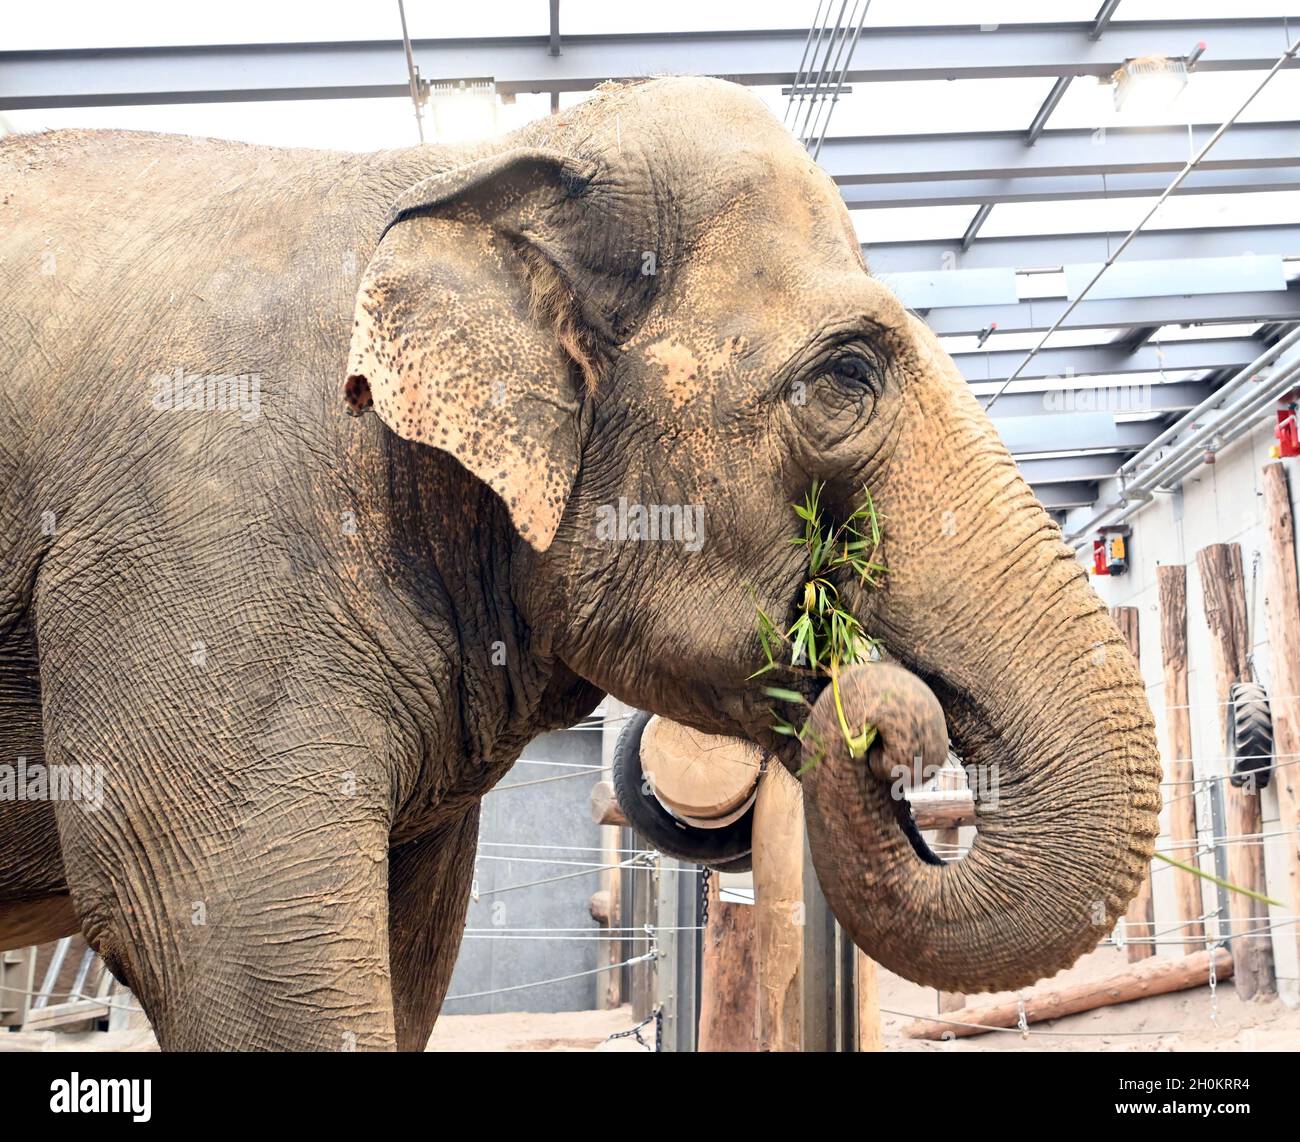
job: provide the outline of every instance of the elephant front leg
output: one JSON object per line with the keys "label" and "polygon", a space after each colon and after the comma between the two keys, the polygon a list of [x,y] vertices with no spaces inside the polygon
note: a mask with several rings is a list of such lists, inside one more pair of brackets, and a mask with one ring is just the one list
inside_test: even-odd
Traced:
{"label": "elephant front leg", "polygon": [[72,806],[61,812],[68,876],[85,937],[140,1000],[164,1050],[392,1050],[394,1042],[386,916],[388,832],[379,821],[352,820],[308,793],[225,803],[226,791],[183,784],[165,795],[122,787],[94,820]]}
{"label": "elephant front leg", "polygon": [[393,849],[389,861],[389,915],[393,997],[398,1050],[424,1051],[448,988],[462,938],[474,867],[480,813],[478,803],[429,836]]}
{"label": "elephant front leg", "polygon": [[269,708],[229,700],[227,707],[146,676],[140,659],[54,682],[53,654],[47,660],[47,753],[54,764],[89,767],[99,802],[67,800],[56,805],[67,879],[85,937],[140,1000],[165,1050],[391,1050],[395,1045],[389,963],[387,904],[391,792],[383,759],[367,742],[379,737],[362,712],[306,699]]}

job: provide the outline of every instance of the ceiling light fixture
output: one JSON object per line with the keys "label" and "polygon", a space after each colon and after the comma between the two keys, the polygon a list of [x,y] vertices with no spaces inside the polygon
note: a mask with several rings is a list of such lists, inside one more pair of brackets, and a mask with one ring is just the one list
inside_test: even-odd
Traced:
{"label": "ceiling light fixture", "polygon": [[496,134],[498,128],[497,115],[498,101],[495,82],[490,79],[463,79],[463,80],[429,83],[429,105],[435,125],[437,140],[444,143],[467,141]]}
{"label": "ceiling light fixture", "polygon": [[1169,107],[1187,85],[1188,75],[1205,49],[1203,41],[1187,57],[1172,57],[1152,55],[1127,60],[1113,74],[1115,110],[1136,113],[1158,111]]}

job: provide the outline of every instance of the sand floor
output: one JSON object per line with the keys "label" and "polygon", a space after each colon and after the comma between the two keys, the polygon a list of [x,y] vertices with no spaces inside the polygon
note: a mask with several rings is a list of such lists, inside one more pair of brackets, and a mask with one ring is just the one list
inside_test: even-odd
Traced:
{"label": "sand floor", "polygon": [[[1229,980],[1217,987],[1217,1023],[1212,1020],[1209,987],[1149,998],[1034,1025],[1027,1040],[1018,1031],[999,1032],[942,1042],[909,1039],[901,1031],[913,1016],[929,1018],[938,1015],[936,994],[882,970],[880,977],[880,998],[885,1046],[890,1051],[951,1052],[986,1051],[1300,1051],[1300,1010],[1277,1000],[1242,1003]],[[525,1051],[642,1050],[631,1039],[605,1043],[608,1033],[629,1028],[634,1023],[629,1006],[612,1011],[443,1016],[428,1046],[432,1051]],[[1124,951],[1106,947],[1084,958],[1054,981],[1064,983],[1099,978],[1122,971],[1128,966]],[[997,996],[983,996],[978,1002],[996,1002]]]}
{"label": "sand floor", "polygon": [[[909,1039],[901,1031],[912,1018],[938,1016],[936,994],[882,970],[879,980],[885,1048],[890,1051],[953,1052],[1038,1050],[1057,1051],[1300,1051],[1300,1010],[1279,1000],[1241,1002],[1229,980],[1217,988],[1217,1023],[1212,1020],[1209,987],[1149,998],[1034,1025],[1027,1040],[1016,1030],[940,1042]],[[630,1006],[608,1011],[443,1016],[428,1045],[429,1051],[591,1051],[646,1052],[632,1038],[607,1042],[609,1035],[635,1025]],[[0,1032],[0,1051],[103,1050],[156,1050],[151,1032],[145,1028],[128,1031],[67,1033],[51,1031],[15,1034]],[[1127,964],[1123,951],[1107,947],[1084,958],[1056,981],[1070,983],[1123,971]],[[642,1035],[652,1042],[652,1027],[645,1028]]]}

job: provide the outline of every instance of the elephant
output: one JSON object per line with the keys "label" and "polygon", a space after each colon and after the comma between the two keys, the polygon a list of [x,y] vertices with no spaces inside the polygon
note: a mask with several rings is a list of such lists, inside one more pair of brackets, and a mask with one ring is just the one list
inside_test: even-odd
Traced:
{"label": "elephant", "polygon": [[[1141,676],[1106,611],[939,341],[870,271],[834,183],[753,93],[718,79],[679,76],[606,86],[582,104],[493,141],[352,154],[117,131],[66,130],[0,140],[3,600],[0,610],[0,760],[93,777],[102,795],[0,799],[0,948],[80,932],[143,1004],[163,1049],[423,1049],[448,986],[470,894],[480,801],[536,735],[580,721],[607,695],[699,730],[749,740],[804,779],[813,855],[839,919],[865,950],[915,980],[961,992],[1022,986],[1061,969],[1105,934],[1137,890],[1157,832],[1159,761]],[[775,730],[754,611],[793,618],[808,570],[791,507],[816,480],[837,519],[869,488],[883,522],[884,581],[838,585],[888,660],[847,669],[840,688],[851,709],[878,717],[884,750],[945,747],[1001,776],[970,855],[941,868],[910,842],[904,802],[841,743],[809,770],[797,741]],[[894,720],[883,668],[911,677],[942,713]],[[827,718],[824,681],[802,679],[815,720]]]}

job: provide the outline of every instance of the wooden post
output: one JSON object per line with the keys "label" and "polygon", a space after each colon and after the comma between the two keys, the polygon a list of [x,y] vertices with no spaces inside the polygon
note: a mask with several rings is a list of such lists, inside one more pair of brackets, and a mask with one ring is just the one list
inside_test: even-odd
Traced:
{"label": "wooden post", "polygon": [[858,1052],[879,1052],[884,1051],[879,999],[877,964],[859,949],[856,958],[856,967],[858,1047]]}
{"label": "wooden post", "polygon": [[853,1019],[856,1013],[847,1005],[847,973],[843,956],[845,942],[823,893],[805,836],[802,853],[802,895],[797,911],[802,945],[799,974],[801,1029],[798,1049],[810,1053],[830,1053],[848,1049],[849,1045],[843,1032],[846,1018]]}
{"label": "wooden post", "polygon": [[802,1046],[801,966],[803,941],[803,863],[804,829],[801,789],[797,780],[780,764],[770,760],[760,780],[754,811],[752,856],[759,973],[759,1049],[763,1051],[799,1051]]}
{"label": "wooden post", "polygon": [[[620,845],[621,830],[612,823],[601,824],[601,863],[607,867],[600,873],[599,888],[609,920],[607,927],[618,928],[621,911],[620,903],[623,887],[622,869],[614,867],[621,862]],[[598,949],[598,965],[609,969],[597,976],[597,1005],[599,1009],[615,1009],[623,1003],[623,969],[614,969],[613,965],[621,963],[628,957],[624,953],[625,947],[632,946],[630,942],[625,943],[618,934],[611,932],[609,938],[600,941]],[[605,719],[602,729],[602,756],[603,776],[610,779],[615,746],[633,710],[610,696],[605,699]]]}
{"label": "wooden post", "polygon": [[[1289,902],[1291,915],[1300,915],[1300,590],[1297,573],[1295,529],[1285,466],[1272,462],[1263,468],[1264,502],[1269,534],[1268,555],[1264,562],[1270,653],[1270,701],[1277,766],[1273,775],[1279,806],[1279,831],[1287,833],[1282,868],[1283,883],[1276,895]],[[1300,958],[1300,928],[1292,928],[1297,942],[1297,954]]]}
{"label": "wooden post", "polygon": [[708,923],[704,932],[701,965],[699,1048],[700,1052],[754,1052],[758,1050],[758,972],[754,907],[743,903],[722,902],[718,875],[714,874],[709,883]]}
{"label": "wooden post", "polygon": [[[953,793],[963,788],[966,784],[964,771],[956,766],[946,766],[939,771],[936,783],[936,791],[946,794],[951,798]],[[945,849],[938,854],[946,860],[957,859],[950,854],[960,845],[960,827],[955,824],[937,830],[935,834],[935,843]],[[958,1009],[965,1005],[966,999],[962,993],[942,992],[938,992],[938,1009],[940,1013]]]}
{"label": "wooden post", "polygon": [[[1189,697],[1187,647],[1186,574],[1185,565],[1162,565],[1157,568],[1163,665],[1166,739],[1164,770],[1169,833],[1174,843],[1173,858],[1194,866],[1198,864],[1195,787]],[[1200,880],[1191,873],[1172,868],[1176,916],[1185,922],[1173,935],[1186,941],[1183,945],[1186,955],[1200,950],[1205,931],[1201,918],[1204,910]]]}
{"label": "wooden post", "polygon": [[[1223,742],[1232,716],[1228,703],[1229,689],[1234,682],[1254,680],[1249,662],[1250,638],[1241,551],[1239,544],[1214,544],[1200,550],[1197,555],[1207,620],[1213,637],[1217,698]],[[1243,1000],[1276,993],[1271,940],[1259,936],[1267,930],[1267,905],[1237,892],[1229,892],[1230,934],[1237,993]],[[1262,844],[1255,840],[1263,832],[1259,790],[1251,783],[1238,789],[1225,780],[1222,784],[1227,832],[1234,840],[1227,844],[1229,879],[1234,885],[1264,894],[1266,890]]]}
{"label": "wooden post", "polygon": [[37,954],[36,945],[8,950],[0,950],[0,1027],[22,1028],[26,1020],[34,987],[34,976]]}
{"label": "wooden post", "polygon": [[[1155,932],[1154,917],[1154,905],[1150,866],[1147,870],[1137,894],[1127,909],[1124,928],[1126,938],[1135,941],[1127,944],[1127,956],[1129,963],[1155,956],[1155,947],[1152,941]],[[1135,607],[1127,606],[1117,606],[1110,609],[1111,616],[1122,634],[1135,661],[1140,664],[1139,610]]]}

